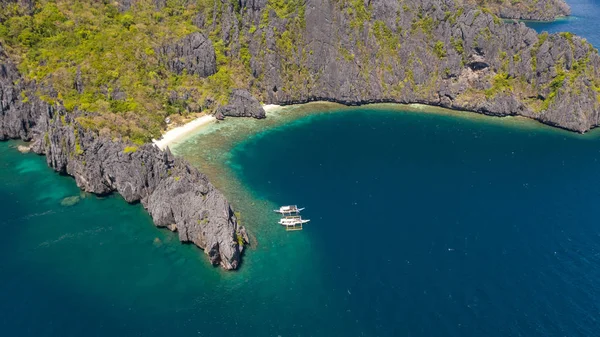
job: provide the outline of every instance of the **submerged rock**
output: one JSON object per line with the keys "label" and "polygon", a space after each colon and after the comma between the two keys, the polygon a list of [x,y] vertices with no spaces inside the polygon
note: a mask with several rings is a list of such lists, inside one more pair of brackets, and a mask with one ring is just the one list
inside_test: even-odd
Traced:
{"label": "submerged rock", "polygon": [[61,205],[67,207],[73,206],[79,203],[81,199],[80,198],[79,196],[69,196],[71,197],[67,197],[61,200]]}
{"label": "submerged rock", "polygon": [[29,146],[19,145],[18,147],[17,145],[17,150],[22,153],[29,153],[31,151],[31,147]]}

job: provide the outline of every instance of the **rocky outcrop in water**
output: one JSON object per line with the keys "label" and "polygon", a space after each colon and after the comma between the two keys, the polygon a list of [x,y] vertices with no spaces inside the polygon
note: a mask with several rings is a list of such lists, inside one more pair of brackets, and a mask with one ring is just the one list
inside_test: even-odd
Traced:
{"label": "rocky outcrop in water", "polygon": [[215,115],[217,119],[224,119],[225,116],[238,117],[252,117],[260,119],[266,117],[264,109],[256,98],[246,90],[242,89],[234,89],[230,96],[228,105],[217,108]]}
{"label": "rocky outcrop in water", "polygon": [[[539,35],[521,23],[506,23],[481,8],[459,6],[453,1],[441,0],[340,2],[331,0],[308,0],[283,8],[267,5],[267,1],[254,1],[245,8],[239,25],[252,58],[250,62],[252,77],[247,88],[263,102],[277,104],[298,103],[324,99],[351,105],[378,102],[423,103],[499,116],[521,115],[577,132],[584,132],[599,124],[600,101],[597,89],[600,85],[600,58],[596,49],[584,40],[570,34]],[[233,6],[223,5],[221,11],[233,11]],[[225,21],[231,15],[216,14]],[[222,27],[232,26],[233,22],[222,22]]]}
{"label": "rocky outcrop in water", "polygon": [[214,188],[207,178],[183,160],[176,158],[168,151],[162,152],[152,145],[146,145],[137,147],[101,138],[77,125],[71,115],[60,115],[55,113],[52,120],[48,120],[48,128],[43,138],[36,138],[33,148],[37,153],[45,154],[49,165],[58,172],[73,176],[80,188],[87,192],[102,194],[117,192],[129,203],[140,202],[149,212],[157,226],[176,229],[182,242],[191,242],[205,250],[213,264],[219,264],[226,269],[236,269],[239,263],[238,228],[236,218],[224,196]]}
{"label": "rocky outcrop in water", "polygon": [[62,108],[51,106],[34,97],[27,99],[27,86],[5,54],[0,53],[0,100],[1,104],[0,125],[1,139],[19,138],[33,141],[32,148],[37,153],[46,155],[48,165],[59,173],[72,175],[81,189],[98,194],[119,193],[129,203],[140,202],[149,212],[157,226],[177,231],[182,242],[191,242],[203,249],[209,257],[211,262],[226,269],[236,269],[240,262],[240,256],[246,231],[238,225],[237,220],[227,200],[203,175],[184,161],[173,156],[168,150],[164,152],[149,144],[139,147],[105,138],[83,128],[76,122],[76,117],[82,113],[65,113]]}
{"label": "rocky outcrop in water", "polygon": [[164,46],[160,48],[159,53],[163,62],[169,70],[180,75],[184,70],[189,74],[194,74],[202,77],[206,77],[215,74],[217,70],[216,57],[214,48],[212,42],[205,36],[198,31],[189,35],[173,44]]}

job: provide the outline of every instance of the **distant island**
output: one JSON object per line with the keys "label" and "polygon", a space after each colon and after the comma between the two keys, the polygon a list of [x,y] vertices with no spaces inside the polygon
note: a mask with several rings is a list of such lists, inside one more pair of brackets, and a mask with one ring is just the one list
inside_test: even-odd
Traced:
{"label": "distant island", "polygon": [[291,104],[323,100],[355,105],[379,102],[420,103],[499,116],[520,115],[575,132],[585,132],[599,125],[600,99],[600,60],[596,48],[571,33],[539,34],[523,24],[502,19],[550,20],[571,13],[563,0],[531,0],[513,1],[469,0],[450,2],[439,0],[398,1],[342,0],[188,0],[133,0],[112,2],[4,0],[0,2],[0,140],[19,139],[31,141],[31,150],[46,155],[49,166],[61,173],[73,176],[82,190],[99,194],[118,192],[129,202],[142,202],[157,225],[178,232],[181,242],[192,242],[204,250],[213,264],[236,270],[249,237],[223,195],[202,174],[181,159],[151,144],[151,140],[160,138],[169,121],[189,119],[200,114],[211,114],[220,119],[228,117],[266,117],[261,104]]}

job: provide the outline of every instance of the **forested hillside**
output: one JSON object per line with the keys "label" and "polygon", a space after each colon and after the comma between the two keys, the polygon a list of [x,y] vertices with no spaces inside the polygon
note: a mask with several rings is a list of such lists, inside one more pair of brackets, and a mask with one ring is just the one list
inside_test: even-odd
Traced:
{"label": "forested hillside", "polygon": [[[27,80],[35,82],[35,92],[22,91],[22,99],[35,95],[52,104],[59,104],[69,111],[77,111],[77,122],[103,135],[122,136],[140,144],[158,136],[165,125],[165,117],[185,115],[202,111],[213,113],[227,104],[234,88],[247,90],[264,103],[291,103],[322,99],[354,104],[383,101],[426,103],[499,115],[520,114],[576,131],[584,131],[596,125],[598,120],[599,57],[592,46],[571,34],[539,36],[521,24],[506,23],[494,14],[503,8],[519,8],[526,3],[480,2],[443,0],[391,1],[341,0],[184,0],[90,1],[41,0],[4,3],[0,23],[0,41]],[[550,1],[543,6],[561,11],[562,1]],[[218,115],[236,114],[235,107],[228,107]]]}

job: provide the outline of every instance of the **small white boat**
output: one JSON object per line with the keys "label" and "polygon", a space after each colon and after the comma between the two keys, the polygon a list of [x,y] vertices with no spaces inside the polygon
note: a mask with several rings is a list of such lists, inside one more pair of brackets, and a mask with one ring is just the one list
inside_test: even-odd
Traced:
{"label": "small white boat", "polygon": [[282,214],[287,214],[298,213],[305,209],[306,208],[299,208],[295,205],[290,205],[286,206],[281,206],[278,210],[274,210],[274,212]]}
{"label": "small white boat", "polygon": [[283,225],[284,226],[295,226],[305,224],[303,223],[307,223],[311,220],[306,219],[302,219],[302,218],[298,216],[293,216],[295,217],[286,217],[279,220],[279,224]]}

